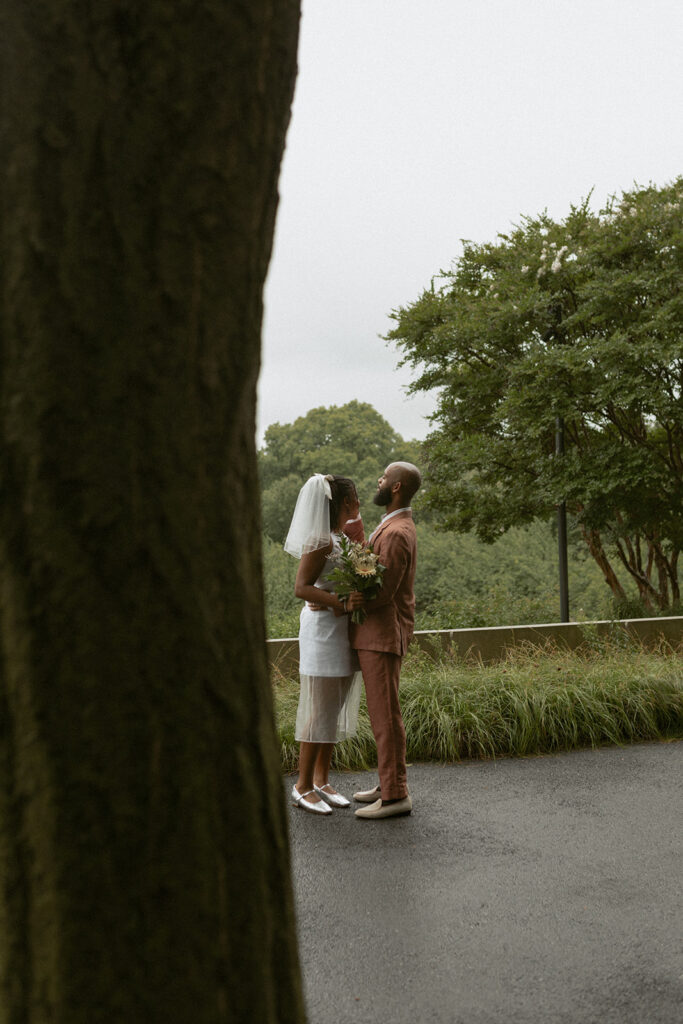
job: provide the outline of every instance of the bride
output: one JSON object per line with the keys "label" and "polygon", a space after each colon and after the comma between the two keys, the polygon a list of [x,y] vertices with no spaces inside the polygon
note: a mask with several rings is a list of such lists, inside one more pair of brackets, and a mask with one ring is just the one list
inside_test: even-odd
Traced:
{"label": "bride", "polygon": [[329,770],[335,743],[356,733],[362,681],[356,656],[349,643],[347,609],[333,591],[333,584],[325,579],[337,563],[341,553],[340,536],[342,531],[353,537],[359,528],[359,501],[353,480],[340,476],[315,474],[301,488],[284,548],[287,552],[300,559],[294,594],[306,602],[300,616],[299,648],[300,694],[294,738],[300,742],[299,777],[292,791],[292,803],[311,813],[330,814],[333,807],[348,807],[351,803],[329,784]]}

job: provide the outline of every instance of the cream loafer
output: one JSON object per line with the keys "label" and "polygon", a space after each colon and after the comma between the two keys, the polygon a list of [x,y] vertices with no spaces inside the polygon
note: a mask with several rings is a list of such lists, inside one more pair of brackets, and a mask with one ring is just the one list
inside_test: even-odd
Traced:
{"label": "cream loafer", "polygon": [[379,785],[370,790],[357,792],[353,794],[353,798],[356,802],[367,803],[375,803],[381,796],[380,786]]}
{"label": "cream loafer", "polygon": [[412,802],[410,796],[407,796],[401,800],[383,806],[381,799],[365,807],[359,809],[355,811],[355,816],[365,819],[380,819],[410,814],[412,809]]}
{"label": "cream loafer", "polygon": [[321,800],[317,802],[311,802],[305,798],[314,793],[314,790],[307,791],[303,794],[299,793],[294,785],[292,792],[292,802],[297,806],[309,812],[317,814],[332,814],[332,808],[325,802]]}
{"label": "cream loafer", "polygon": [[350,806],[350,801],[345,797],[338,793],[330,793],[326,792],[325,787],[319,787],[314,784],[314,789],[317,794],[329,804],[335,807],[345,808]]}

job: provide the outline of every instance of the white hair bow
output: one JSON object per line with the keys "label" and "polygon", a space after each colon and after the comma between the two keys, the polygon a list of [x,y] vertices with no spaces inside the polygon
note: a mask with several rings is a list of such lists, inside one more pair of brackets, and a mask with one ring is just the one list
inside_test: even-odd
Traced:
{"label": "white hair bow", "polygon": [[332,494],[331,490],[330,481],[332,479],[329,475],[315,474],[314,473],[314,477],[322,482],[323,489],[325,494],[327,498],[332,499]]}

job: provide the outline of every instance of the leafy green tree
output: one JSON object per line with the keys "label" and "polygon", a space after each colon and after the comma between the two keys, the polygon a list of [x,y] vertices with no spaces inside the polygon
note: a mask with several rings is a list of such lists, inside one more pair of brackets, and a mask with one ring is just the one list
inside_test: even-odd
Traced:
{"label": "leafy green tree", "polygon": [[374,524],[380,516],[370,503],[379,475],[388,463],[402,459],[419,462],[419,443],[405,441],[371,405],[354,400],[342,406],[320,407],[311,410],[291,424],[273,424],[266,429],[264,446],[259,452],[259,468],[262,491],[263,527],[266,534],[280,543],[284,541],[299,490],[305,480],[314,472],[333,473],[347,476],[355,480],[367,525]]}
{"label": "leafy green tree", "polygon": [[[454,536],[422,522],[418,514],[418,563],[415,583],[417,628],[451,628],[556,621],[558,609],[557,580],[557,539],[549,525],[541,521],[511,529],[492,543],[484,543],[472,533]],[[602,618],[611,615],[607,588],[578,531],[574,528],[569,535],[569,558],[572,604],[574,618]]]}
{"label": "leafy green tree", "polygon": [[[663,188],[635,188],[595,215],[585,202],[558,223],[545,214],[524,221],[489,245],[468,243],[451,271],[442,274],[442,286],[425,291],[413,304],[393,312],[396,325],[388,337],[403,349],[403,361],[418,371],[411,390],[439,389],[437,427],[425,444],[429,475],[426,502],[447,529],[473,531],[490,542],[515,525],[550,516],[562,497],[616,598],[626,600],[625,578],[634,581],[644,607],[664,609],[680,601],[678,558],[683,542],[683,215],[683,177]],[[555,454],[558,417],[564,422],[566,453]]]}

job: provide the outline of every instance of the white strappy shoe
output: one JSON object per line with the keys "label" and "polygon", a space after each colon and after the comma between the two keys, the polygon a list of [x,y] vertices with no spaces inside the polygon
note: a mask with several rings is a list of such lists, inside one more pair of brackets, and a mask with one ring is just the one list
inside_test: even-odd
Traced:
{"label": "white strappy shoe", "polygon": [[[345,808],[350,806],[350,801],[339,793],[327,793],[324,786],[320,787],[314,784],[314,791],[329,804],[336,807]],[[328,782],[326,786],[330,785]]]}
{"label": "white strappy shoe", "polygon": [[292,800],[293,804],[309,812],[317,814],[332,814],[332,809],[327,803],[322,800],[318,802],[313,802],[305,799],[316,791],[310,790],[302,794],[299,793],[295,785],[292,790]]}

